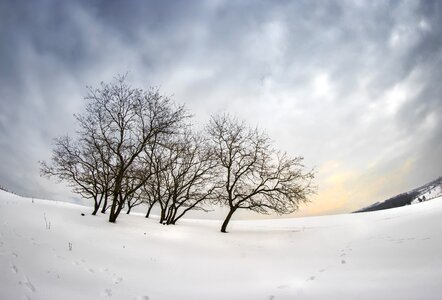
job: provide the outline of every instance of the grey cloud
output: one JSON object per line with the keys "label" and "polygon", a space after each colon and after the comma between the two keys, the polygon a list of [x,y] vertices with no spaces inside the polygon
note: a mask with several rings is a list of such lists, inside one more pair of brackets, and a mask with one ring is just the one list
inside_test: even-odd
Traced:
{"label": "grey cloud", "polygon": [[[128,71],[134,85],[159,85],[165,93],[174,94],[177,101],[182,101],[195,113],[198,123],[203,123],[211,113],[230,111],[266,129],[279,145],[293,154],[304,154],[309,165],[319,166],[330,160],[342,161],[343,168],[355,169],[363,174],[375,160],[379,165],[375,173],[400,164],[409,157],[415,157],[416,165],[403,183],[398,183],[398,190],[440,175],[434,165],[440,164],[441,134],[441,54],[442,7],[438,1],[199,1],[70,1],[3,1],[0,5],[0,154],[0,183],[20,192],[48,197],[60,196],[61,190],[52,183],[38,177],[37,161],[49,158],[51,138],[74,130],[73,113],[81,111],[86,85],[95,85],[102,80],[110,80],[115,74]],[[394,93],[405,94],[403,101],[396,102]],[[389,196],[386,191],[379,191],[379,195]]]}

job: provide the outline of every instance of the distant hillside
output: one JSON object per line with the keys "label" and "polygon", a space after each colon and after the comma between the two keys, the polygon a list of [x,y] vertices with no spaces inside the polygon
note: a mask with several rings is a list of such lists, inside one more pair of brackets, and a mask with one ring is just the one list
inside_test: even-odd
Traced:
{"label": "distant hillside", "polygon": [[408,205],[418,203],[424,201],[430,200],[439,196],[442,194],[442,177],[439,178],[419,187],[408,192],[397,195],[386,200],[385,201],[377,202],[354,212],[353,213],[374,211],[386,209]]}

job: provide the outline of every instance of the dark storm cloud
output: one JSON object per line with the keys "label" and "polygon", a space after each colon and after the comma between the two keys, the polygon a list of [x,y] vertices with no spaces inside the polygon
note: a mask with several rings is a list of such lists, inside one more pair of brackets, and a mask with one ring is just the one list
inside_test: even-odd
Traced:
{"label": "dark storm cloud", "polygon": [[[440,175],[442,142],[441,110],[442,8],[439,1],[129,1],[2,1],[0,5],[0,164],[0,183],[20,193],[45,197],[59,197],[64,188],[38,177],[37,161],[49,158],[52,138],[75,130],[72,114],[81,111],[86,85],[96,85],[99,81],[111,79],[115,74],[130,71],[129,76],[135,85],[160,85],[165,93],[174,94],[177,101],[185,102],[201,123],[212,113],[230,111],[266,129],[279,145],[293,154],[304,154],[309,165],[316,165],[319,171],[320,198],[331,195],[341,174],[352,174],[345,185],[347,200],[340,208],[330,205],[330,210],[344,210],[397,193]],[[392,177],[394,189],[379,187],[364,199],[356,195],[357,180],[373,181],[392,171],[403,175]],[[358,203],[350,203],[353,198],[360,199]],[[317,199],[320,204],[327,199]]]}

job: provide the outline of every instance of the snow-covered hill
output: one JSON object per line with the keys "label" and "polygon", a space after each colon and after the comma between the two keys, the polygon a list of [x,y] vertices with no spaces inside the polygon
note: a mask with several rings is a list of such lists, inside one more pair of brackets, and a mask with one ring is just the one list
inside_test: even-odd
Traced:
{"label": "snow-covered hill", "polygon": [[23,198],[0,191],[0,295],[0,299],[151,299],[404,299],[440,299],[442,292],[442,198],[405,207],[368,213],[289,219],[249,221],[232,221],[229,234],[219,233],[219,221],[186,220],[175,226],[164,226],[136,215],[122,216],[117,224],[108,223],[104,216],[90,216],[90,208],[59,202]]}
{"label": "snow-covered hill", "polygon": [[411,202],[411,204],[415,204],[424,201],[432,200],[433,199],[442,196],[442,178],[438,178],[438,179],[434,181],[415,190],[417,195],[416,195],[415,199]]}
{"label": "snow-covered hill", "polygon": [[442,177],[440,177],[426,184],[405,193],[400,194],[390,198],[384,201],[374,203],[356,211],[354,213],[374,211],[393,208],[413,204],[419,203],[425,201],[431,200],[442,196]]}

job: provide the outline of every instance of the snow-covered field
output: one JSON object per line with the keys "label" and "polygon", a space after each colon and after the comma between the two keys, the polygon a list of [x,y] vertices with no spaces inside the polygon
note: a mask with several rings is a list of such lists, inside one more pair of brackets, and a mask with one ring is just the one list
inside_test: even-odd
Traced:
{"label": "snow-covered field", "polygon": [[395,209],[366,213],[290,219],[250,221],[232,221],[228,235],[219,232],[220,221],[186,220],[175,226],[162,226],[155,219],[147,220],[142,215],[121,216],[117,224],[107,223],[104,216],[91,216],[89,208],[66,203],[23,198],[0,191],[0,299],[144,299],[371,299],[442,299],[442,198]]}

